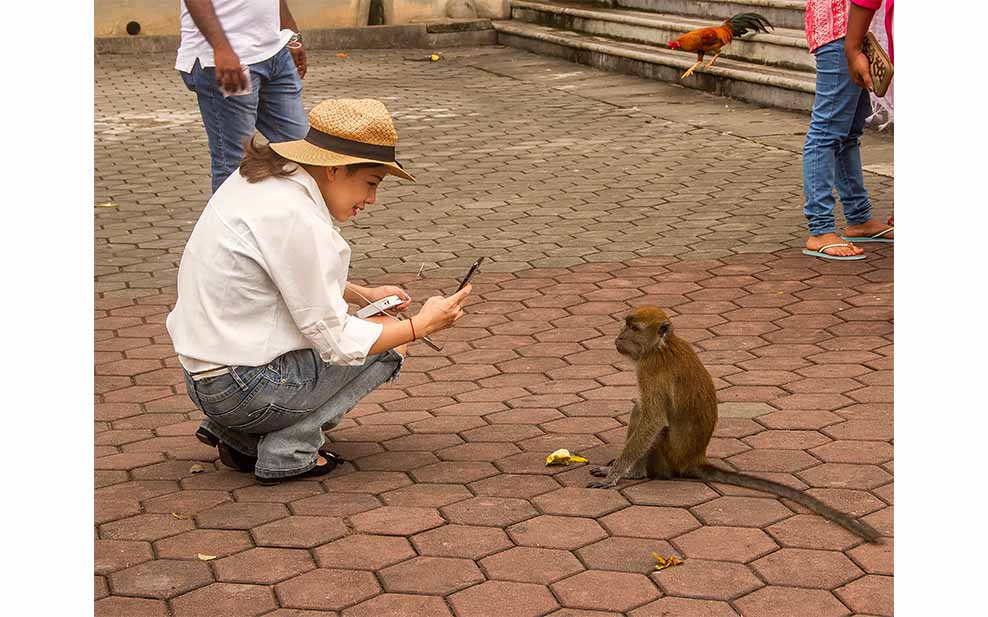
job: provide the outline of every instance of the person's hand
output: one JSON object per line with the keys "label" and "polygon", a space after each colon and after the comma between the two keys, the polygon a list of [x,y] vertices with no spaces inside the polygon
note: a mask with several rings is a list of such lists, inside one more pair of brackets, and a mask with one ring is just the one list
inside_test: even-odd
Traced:
{"label": "person's hand", "polygon": [[870,64],[866,55],[859,49],[851,49],[845,48],[848,64],[848,69],[852,80],[860,87],[869,91],[873,91],[874,87],[870,71]]}
{"label": "person's hand", "polygon": [[449,327],[464,315],[462,308],[472,289],[472,285],[468,284],[461,290],[450,297],[436,296],[430,297],[425,303],[422,308],[414,317],[419,338]]}
{"label": "person's hand", "polygon": [[299,74],[300,79],[304,79],[307,69],[307,55],[303,46],[300,43],[296,46],[289,45],[288,48],[292,56],[293,61]]}
{"label": "person's hand", "polygon": [[402,304],[390,309],[399,311],[404,310],[408,307],[411,301],[410,295],[400,287],[388,285],[386,286],[381,286],[369,289],[366,295],[368,300],[374,302],[392,295],[397,295],[402,300]]}
{"label": "person's hand", "polygon": [[231,47],[226,47],[214,50],[215,74],[217,82],[221,88],[230,93],[235,93],[247,89],[248,85],[247,81],[244,75],[239,56],[235,53]]}

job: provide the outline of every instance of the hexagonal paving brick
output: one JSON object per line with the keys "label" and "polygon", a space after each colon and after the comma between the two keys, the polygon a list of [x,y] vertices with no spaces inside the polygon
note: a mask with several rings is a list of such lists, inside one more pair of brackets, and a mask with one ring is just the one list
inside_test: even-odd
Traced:
{"label": "hexagonal paving brick", "polygon": [[650,506],[635,506],[628,507],[602,518],[599,522],[614,535],[663,539],[672,538],[699,527],[700,523],[685,509]]}
{"label": "hexagonal paving brick", "polygon": [[353,492],[378,494],[413,484],[405,473],[390,471],[358,471],[323,481],[324,488],[331,493],[342,492]]}
{"label": "hexagonal paving brick", "polygon": [[498,614],[509,615],[516,617],[538,617],[559,606],[552,594],[542,585],[500,581],[489,581],[454,594],[449,598],[449,602],[456,612],[458,617],[483,617],[491,614],[491,608],[496,606]]}
{"label": "hexagonal paving brick", "polygon": [[585,569],[571,552],[564,550],[526,547],[515,547],[483,559],[479,563],[489,579],[537,583],[545,585],[567,577]]}
{"label": "hexagonal paving brick", "polygon": [[666,557],[673,556],[678,556],[678,552],[667,542],[650,539],[619,537],[612,537],[575,551],[589,568],[596,570],[608,570],[648,574],[654,571],[657,562],[652,555],[653,552]]}
{"label": "hexagonal paving brick", "polygon": [[150,543],[146,542],[119,540],[95,540],[95,574],[106,574],[127,568],[154,559]]}
{"label": "hexagonal paving brick", "polygon": [[300,515],[340,517],[379,508],[382,504],[380,500],[372,495],[356,493],[338,493],[334,492],[303,499],[293,502],[289,506],[294,515]]}
{"label": "hexagonal paving brick", "polygon": [[228,493],[219,491],[205,491],[185,490],[179,492],[150,499],[143,503],[144,511],[155,513],[169,513],[174,512],[186,515],[195,514],[233,500]]}
{"label": "hexagonal paving brick", "polygon": [[186,561],[159,559],[135,566],[109,575],[112,589],[117,594],[158,599],[169,599],[213,582],[213,577],[207,564],[200,561]]}
{"label": "hexagonal paving brick", "polygon": [[430,557],[418,557],[384,569],[378,573],[386,591],[438,595],[445,595],[465,588],[484,580],[483,576],[472,560],[452,558]]}
{"label": "hexagonal paving brick", "polygon": [[458,483],[463,484],[493,476],[497,474],[497,468],[488,462],[466,461],[456,461],[454,462],[442,462],[420,468],[410,472],[416,481],[431,483]]}
{"label": "hexagonal paving brick", "polygon": [[100,537],[104,539],[152,541],[175,535],[194,528],[196,524],[190,519],[178,519],[170,514],[143,514],[105,524],[99,527]]}
{"label": "hexagonal paving brick", "polygon": [[893,577],[886,576],[867,575],[846,585],[835,591],[836,595],[853,610],[858,612],[884,616],[893,616]]}
{"label": "hexagonal paving brick", "polygon": [[558,489],[560,485],[554,478],[539,475],[503,473],[493,477],[470,483],[469,487],[475,494],[497,497],[514,497],[526,499]]}
{"label": "hexagonal paving brick", "polygon": [[572,608],[579,608],[625,612],[658,598],[660,594],[648,577],[638,574],[617,572],[587,571],[555,583],[550,586],[563,605]]}
{"label": "hexagonal paving brick", "polygon": [[856,547],[848,552],[848,556],[868,574],[893,575],[894,566],[894,539],[885,537],[880,544],[867,543]]}
{"label": "hexagonal paving brick", "polygon": [[272,486],[253,485],[237,489],[233,491],[236,502],[255,502],[288,503],[323,494],[323,489],[319,482],[312,480],[307,481],[299,480]]}
{"label": "hexagonal paving brick", "polygon": [[435,509],[400,506],[383,506],[383,507],[351,516],[350,521],[355,530],[364,533],[405,536],[413,534],[442,525],[446,522]]}
{"label": "hexagonal paving brick", "polygon": [[442,513],[452,523],[467,525],[504,527],[537,516],[537,512],[528,501],[522,499],[498,497],[481,496],[463,501],[441,508]]}
{"label": "hexagonal paving brick", "polygon": [[278,607],[272,590],[263,586],[222,583],[214,583],[173,599],[172,604],[175,617],[202,617],[219,614],[252,617],[264,614]]}
{"label": "hexagonal paving brick", "polygon": [[686,558],[731,561],[746,563],[776,550],[778,546],[762,529],[709,526],[697,529],[672,540],[672,544],[680,549]]}
{"label": "hexagonal paving brick", "polygon": [[691,559],[685,561],[679,566],[667,568],[651,575],[654,582],[668,595],[728,601],[754,591],[764,585],[746,565],[731,562]]}
{"label": "hexagonal paving brick", "polygon": [[625,507],[629,505],[628,501],[617,491],[603,490],[578,487],[569,487],[535,497],[532,501],[543,513],[597,518]]}
{"label": "hexagonal paving brick", "polygon": [[735,601],[735,605],[745,617],[788,617],[793,614],[810,615],[817,617],[847,617],[849,613],[846,607],[829,591],[788,587],[778,587],[768,586],[753,592]]}
{"label": "hexagonal paving brick", "polygon": [[377,570],[415,556],[415,552],[408,540],[402,537],[396,537],[355,534],[314,549],[313,554],[321,568],[343,568]]}
{"label": "hexagonal paving brick", "polygon": [[582,518],[542,515],[514,525],[507,530],[509,535],[517,545],[565,549],[575,549],[606,537],[607,534],[596,521]]}
{"label": "hexagonal paving brick", "polygon": [[195,560],[200,553],[219,557],[223,557],[243,551],[253,546],[249,533],[245,531],[233,530],[205,530],[195,529],[178,535],[159,540],[154,543],[154,548],[159,558]]}
{"label": "hexagonal paving brick", "polygon": [[387,505],[436,508],[468,499],[472,497],[472,493],[463,486],[458,484],[417,484],[381,494],[380,499]]}
{"label": "hexagonal paving brick", "polygon": [[417,595],[385,593],[343,611],[342,617],[366,617],[401,616],[416,617],[420,616],[441,617],[451,616],[449,609],[441,598]]}
{"label": "hexagonal paving brick", "polygon": [[489,527],[482,527],[450,524],[414,536],[411,540],[420,554],[428,556],[455,557],[476,560],[491,554],[511,547],[512,543],[503,530]]}
{"label": "hexagonal paving brick", "polygon": [[793,512],[787,508],[778,499],[749,497],[726,496],[704,503],[689,510],[706,525],[736,526],[743,527],[764,527],[793,516]]}
{"label": "hexagonal paving brick", "polygon": [[279,584],[275,586],[275,592],[282,607],[293,608],[339,611],[344,608],[366,600],[378,594],[382,590],[372,572],[332,569],[317,569]]}
{"label": "hexagonal paving brick", "polygon": [[316,568],[316,565],[307,551],[295,549],[269,548],[253,548],[238,554],[214,561],[212,564],[218,581],[272,585]]}
{"label": "hexagonal paving brick", "polygon": [[785,548],[752,562],[751,567],[769,584],[784,584],[807,588],[833,589],[862,575],[862,571],[841,552],[790,548]]}
{"label": "hexagonal paving brick", "polygon": [[739,614],[728,603],[716,601],[673,597],[664,597],[635,610],[628,614],[631,617],[653,617],[658,615],[672,617],[739,617]]}
{"label": "hexagonal paving brick", "polygon": [[638,505],[644,505],[678,507],[690,507],[716,498],[720,495],[704,483],[700,482],[677,480],[650,480],[621,490],[631,503]]}
{"label": "hexagonal paving brick", "polygon": [[135,616],[148,617],[171,617],[172,614],[164,601],[139,598],[116,596],[111,596],[95,602],[94,617],[131,617]]}
{"label": "hexagonal paving brick", "polygon": [[283,504],[252,502],[236,502],[224,504],[196,514],[195,519],[200,527],[204,528],[225,529],[238,529],[245,530],[289,516],[288,509]]}
{"label": "hexagonal paving brick", "polygon": [[811,487],[830,487],[869,490],[888,483],[892,479],[888,473],[876,465],[860,465],[837,463],[826,463],[797,473],[797,476],[804,480]]}
{"label": "hexagonal paving brick", "polygon": [[809,548],[818,549],[843,551],[856,544],[860,541],[853,533],[834,523],[818,515],[812,514],[800,514],[770,526],[766,530],[778,543],[785,547]]}
{"label": "hexagonal paving brick", "polygon": [[324,544],[343,537],[349,533],[342,519],[337,517],[305,516],[292,516],[287,518],[260,526],[251,530],[251,534],[259,546],[295,548],[310,548]]}

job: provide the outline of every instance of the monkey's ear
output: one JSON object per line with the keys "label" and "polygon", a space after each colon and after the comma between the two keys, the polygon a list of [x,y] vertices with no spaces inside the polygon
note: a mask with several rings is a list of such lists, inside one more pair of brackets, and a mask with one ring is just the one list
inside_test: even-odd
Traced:
{"label": "monkey's ear", "polygon": [[657,330],[657,334],[661,343],[665,343],[668,336],[672,331],[672,326],[671,321],[667,320],[662,321],[659,325]]}

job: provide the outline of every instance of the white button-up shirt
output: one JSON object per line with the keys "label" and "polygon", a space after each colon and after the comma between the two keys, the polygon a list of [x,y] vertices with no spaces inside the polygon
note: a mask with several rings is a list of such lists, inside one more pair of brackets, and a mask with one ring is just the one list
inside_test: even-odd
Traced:
{"label": "white button-up shirt", "polygon": [[384,326],[351,316],[343,296],[352,251],[335,225],[314,179],[302,168],[289,177],[272,177],[250,185],[237,171],[226,180],[207,203],[187,243],[179,266],[176,307],[167,317],[166,326],[182,365],[191,373],[230,365],[261,366],[290,351],[312,347],[327,364],[361,365]]}

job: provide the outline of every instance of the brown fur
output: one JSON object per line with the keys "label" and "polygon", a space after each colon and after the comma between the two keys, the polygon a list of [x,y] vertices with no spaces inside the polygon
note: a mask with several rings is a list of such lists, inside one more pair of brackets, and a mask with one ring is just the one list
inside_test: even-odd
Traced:
{"label": "brown fur", "polygon": [[831,508],[814,497],[779,483],[716,467],[707,462],[706,451],[718,419],[716,392],[712,379],[689,344],[672,333],[671,323],[664,311],[655,307],[640,307],[626,319],[626,326],[615,341],[618,351],[636,361],[640,400],[633,408],[624,448],[612,466],[591,468],[591,474],[605,479],[589,483],[590,488],[607,488],[616,486],[620,478],[694,478],[769,492],[793,501],[835,522],[871,542],[877,541],[880,533],[868,525]]}

